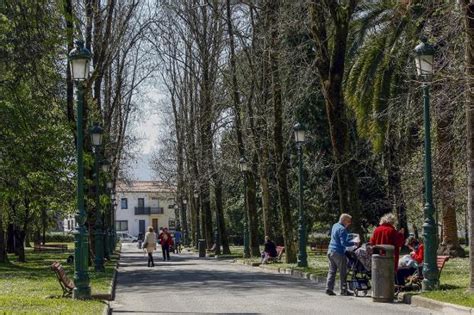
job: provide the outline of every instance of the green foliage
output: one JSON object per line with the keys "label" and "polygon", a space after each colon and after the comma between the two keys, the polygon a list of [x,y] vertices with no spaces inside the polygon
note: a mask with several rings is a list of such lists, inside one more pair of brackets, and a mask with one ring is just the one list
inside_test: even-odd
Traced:
{"label": "green foliage", "polygon": [[[22,227],[26,226],[31,231],[37,229],[45,223],[51,226],[58,217],[71,211],[73,206],[72,161],[74,149],[70,132],[63,109],[63,89],[62,66],[59,62],[61,57],[62,41],[61,33],[57,31],[62,23],[60,13],[51,1],[40,1],[34,6],[28,1],[16,1],[0,6],[0,120],[2,124],[0,131],[0,204],[4,207],[8,207],[9,215],[5,223],[14,223]],[[46,221],[38,219],[47,215]]]}
{"label": "green foliage", "polygon": [[47,233],[46,236],[46,243],[54,242],[69,243],[73,243],[74,241],[74,235],[70,234],[58,233]]}
{"label": "green foliage", "polygon": [[397,2],[390,5],[387,1],[381,1],[365,6],[366,12],[353,23],[352,46],[357,48],[357,53],[353,53],[344,88],[345,100],[356,115],[358,134],[364,137],[370,139],[376,152],[381,152],[384,147],[388,124],[390,120],[389,111],[389,102],[398,96],[402,91],[399,84],[400,78],[407,78],[409,74],[406,69],[408,62],[412,62],[410,58],[410,53],[418,38],[420,29],[417,25],[419,16],[408,11],[404,11]]}

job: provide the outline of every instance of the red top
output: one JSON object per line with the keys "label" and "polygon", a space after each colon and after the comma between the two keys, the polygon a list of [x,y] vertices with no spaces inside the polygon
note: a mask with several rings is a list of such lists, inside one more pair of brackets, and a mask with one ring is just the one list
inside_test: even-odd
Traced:
{"label": "red top", "polygon": [[424,248],[423,244],[420,244],[417,250],[411,253],[411,257],[419,264],[422,264],[424,259]]}
{"label": "red top", "polygon": [[[166,232],[163,231],[159,236],[160,244],[162,246],[166,244],[171,245],[173,245],[172,237],[171,237],[170,233]],[[166,238],[165,236],[166,234]]]}
{"label": "red top", "polygon": [[399,255],[400,249],[404,243],[404,234],[399,232],[390,224],[385,223],[377,227],[374,231],[372,236],[370,240],[370,244],[375,245],[394,245],[394,267],[396,272],[398,268]]}

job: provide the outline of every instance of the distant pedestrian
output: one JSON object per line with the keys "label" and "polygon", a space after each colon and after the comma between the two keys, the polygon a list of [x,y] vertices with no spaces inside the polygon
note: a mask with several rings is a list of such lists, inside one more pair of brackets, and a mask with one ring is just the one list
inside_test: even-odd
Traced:
{"label": "distant pedestrian", "polygon": [[328,248],[329,269],[327,277],[326,294],[331,295],[335,295],[334,288],[337,270],[339,270],[340,276],[341,295],[352,295],[352,293],[347,290],[347,284],[346,280],[347,276],[347,259],[345,255],[346,248],[357,244],[352,241],[348,241],[348,237],[347,228],[352,224],[352,217],[348,214],[343,213],[339,218],[339,222],[334,224],[331,231],[331,239]]}
{"label": "distant pedestrian", "polygon": [[145,235],[143,246],[143,248],[147,250],[148,256],[148,267],[154,267],[153,252],[156,248],[156,237],[152,226],[148,227],[148,231]]}
{"label": "distant pedestrian", "polygon": [[181,252],[181,245],[182,235],[181,231],[177,230],[176,229],[174,236],[174,251],[177,255],[178,254]]}
{"label": "distant pedestrian", "polygon": [[170,258],[170,254],[169,252],[170,246],[172,243],[172,241],[171,234],[169,233],[167,228],[164,228],[160,234],[159,239],[160,239],[160,243],[162,248],[163,258],[164,261],[168,260],[169,262]]}

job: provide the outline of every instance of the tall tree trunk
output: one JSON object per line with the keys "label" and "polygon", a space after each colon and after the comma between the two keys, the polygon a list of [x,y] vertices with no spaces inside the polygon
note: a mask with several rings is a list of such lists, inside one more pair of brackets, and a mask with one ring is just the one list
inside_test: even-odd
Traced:
{"label": "tall tree trunk", "polygon": [[442,236],[441,243],[438,249],[438,255],[448,255],[454,257],[465,257],[464,249],[459,244],[458,232],[456,216],[455,200],[454,189],[455,191],[454,163],[451,155],[453,139],[451,127],[454,123],[453,118],[453,112],[448,108],[443,108],[436,116],[437,122],[436,122],[438,150],[440,152],[439,157],[439,181],[440,207],[442,219]]}
{"label": "tall tree trunk", "polygon": [[[75,131],[76,125],[75,121],[74,106],[74,98],[73,83],[72,79],[70,65],[67,61],[66,70],[66,100],[67,116],[70,127],[73,132],[74,138],[74,143],[77,144],[76,137],[77,135]],[[74,42],[73,44],[74,36],[74,20],[72,4],[72,0],[64,0],[64,7],[66,26],[66,31],[67,47],[69,53],[74,47]]]}
{"label": "tall tree trunk", "polygon": [[0,202],[0,263],[4,263],[8,262],[8,258],[6,249],[6,245],[5,232],[3,222],[3,217],[4,209],[2,204]]}
{"label": "tall tree trunk", "polygon": [[[357,164],[352,154],[353,150],[350,135],[350,121],[347,116],[342,87],[344,74],[349,26],[357,1],[353,0],[348,0],[346,4],[339,4],[334,1],[324,3],[320,1],[313,0],[310,4],[311,30],[318,54],[315,64],[320,76],[321,88],[324,95],[333,154],[336,165],[336,170],[340,212],[350,213],[353,218],[353,229],[363,236],[363,230],[361,224],[358,182],[355,172]],[[331,29],[332,35],[327,31]]]}
{"label": "tall tree trunk", "polygon": [[[393,208],[396,212],[398,225],[397,229],[404,228],[405,233],[405,237],[408,237],[409,232],[408,227],[407,208],[404,197],[402,188],[401,173],[399,160],[399,156],[400,152],[397,150],[398,146],[396,141],[390,141],[387,147],[387,159],[388,161],[387,172],[388,196]],[[391,140],[395,137],[392,135]]]}
{"label": "tall tree trunk", "polygon": [[224,256],[231,254],[229,243],[225,221],[224,213],[223,208],[223,200],[222,183],[222,179],[219,177],[216,182],[215,194],[216,202],[216,220],[218,224],[219,234],[220,238],[220,242],[222,246]]}
{"label": "tall tree trunk", "polygon": [[287,169],[288,163],[284,147],[283,128],[283,110],[281,86],[279,70],[279,64],[277,52],[277,48],[279,44],[278,15],[280,4],[280,0],[270,0],[266,2],[268,15],[271,38],[272,48],[269,53],[271,73],[272,73],[272,90],[273,112],[274,117],[273,124],[273,143],[275,155],[275,161],[277,176],[278,196],[285,249],[286,257],[286,263],[295,263],[297,259],[296,254],[296,248],[294,231],[294,227],[290,205],[289,194],[287,182]]}
{"label": "tall tree trunk", "polygon": [[[245,147],[243,139],[243,135],[241,117],[242,113],[237,76],[237,71],[235,57],[235,48],[232,18],[232,13],[230,4],[230,0],[226,0],[227,26],[229,37],[230,62],[232,89],[232,96],[234,111],[235,128],[237,139],[239,153],[241,157],[245,157]],[[248,184],[246,185],[247,207],[247,214],[248,220],[250,248],[252,256],[259,256],[260,254],[258,239],[258,228],[255,179],[255,177],[251,169],[247,176]]]}
{"label": "tall tree trunk", "polygon": [[465,57],[466,79],[467,85],[465,89],[466,97],[467,138],[468,188],[468,200],[467,209],[469,213],[469,244],[470,278],[470,289],[474,291],[474,239],[473,235],[474,231],[474,4],[467,0],[464,0],[465,7],[464,11],[466,35],[465,42]]}
{"label": "tall tree trunk", "polygon": [[250,252],[251,256],[260,256],[260,252],[258,238],[258,217],[257,212],[256,189],[256,182],[255,177],[253,171],[249,171],[247,174],[247,202],[249,239]]}

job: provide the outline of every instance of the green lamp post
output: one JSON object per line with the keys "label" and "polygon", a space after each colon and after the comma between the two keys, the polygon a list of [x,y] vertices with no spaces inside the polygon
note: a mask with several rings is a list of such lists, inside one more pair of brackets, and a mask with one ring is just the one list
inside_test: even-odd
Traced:
{"label": "green lamp post", "polygon": [[243,237],[244,247],[244,258],[249,258],[250,256],[249,238],[248,221],[248,214],[247,193],[246,195],[247,187],[247,181],[248,163],[245,157],[241,157],[239,162],[240,166],[240,170],[242,174],[244,181],[244,197],[245,201],[244,220],[244,233]]}
{"label": "green lamp post", "polygon": [[195,204],[196,214],[196,222],[195,241],[195,245],[197,249],[200,237],[200,221],[199,219],[200,215],[199,198],[199,194],[198,190],[195,190],[194,193]]}
{"label": "green lamp post", "polygon": [[76,125],[77,137],[77,204],[78,210],[76,216],[76,229],[74,233],[75,240],[74,265],[74,279],[75,287],[73,291],[73,299],[90,299],[91,295],[91,289],[89,284],[88,265],[88,232],[85,225],[87,218],[84,205],[84,179],[83,156],[83,141],[84,137],[83,126],[83,113],[84,91],[83,81],[87,79],[89,75],[89,66],[91,58],[91,53],[84,45],[83,41],[76,40],[74,49],[70,51],[68,58],[72,79],[75,83],[76,87],[77,113]]}
{"label": "green lamp post", "polygon": [[111,196],[111,203],[110,207],[111,211],[109,219],[110,220],[109,241],[109,251],[112,255],[115,250],[115,222],[114,215],[115,217],[116,199],[115,193],[116,192],[112,191]]}
{"label": "green lamp post", "polygon": [[294,125],[294,132],[295,140],[297,147],[299,166],[298,179],[299,177],[299,194],[298,198],[299,214],[298,220],[299,224],[298,226],[299,244],[299,251],[297,259],[297,265],[300,267],[308,267],[307,257],[307,253],[306,249],[307,241],[306,228],[304,212],[303,207],[303,192],[304,188],[303,177],[303,169],[302,150],[302,146],[305,140],[305,131],[303,126],[299,123]]}
{"label": "green lamp post", "polygon": [[437,234],[437,228],[434,216],[434,209],[432,191],[432,166],[431,149],[430,126],[430,107],[429,88],[431,79],[433,75],[433,64],[435,48],[427,42],[426,38],[423,38],[421,43],[415,47],[415,51],[416,55],[415,59],[415,63],[418,76],[423,82],[424,118],[424,125],[425,135],[424,144],[425,148],[424,161],[425,198],[423,231],[424,245],[424,252],[423,275],[422,290],[429,291],[438,288],[437,249],[438,245]]}
{"label": "green lamp post", "polygon": [[108,192],[110,192],[111,196],[111,213],[110,218],[111,224],[110,224],[112,228],[108,236],[107,240],[109,243],[109,250],[111,254],[115,251],[116,246],[115,227],[115,221],[114,217],[115,213],[115,192],[113,189],[113,182],[109,181],[107,181],[106,186]]}
{"label": "green lamp post", "polygon": [[102,217],[101,209],[100,204],[100,175],[99,171],[100,147],[102,145],[103,131],[102,127],[96,121],[90,129],[90,135],[94,153],[95,188],[96,218],[94,227],[95,233],[95,271],[100,272],[105,272],[104,263],[104,237]]}
{"label": "green lamp post", "polygon": [[[110,259],[110,253],[111,255],[110,246],[110,232],[111,228],[109,211],[111,211],[111,207],[108,207],[104,209],[102,217],[103,226],[104,238],[104,257],[108,259]],[[107,159],[103,159],[101,163],[101,170],[104,174],[108,174],[110,164]],[[109,208],[108,212],[107,208]]]}
{"label": "green lamp post", "polygon": [[188,231],[187,212],[187,199],[183,199],[182,203],[183,205],[182,214],[183,238],[183,243],[186,245],[188,245]]}

